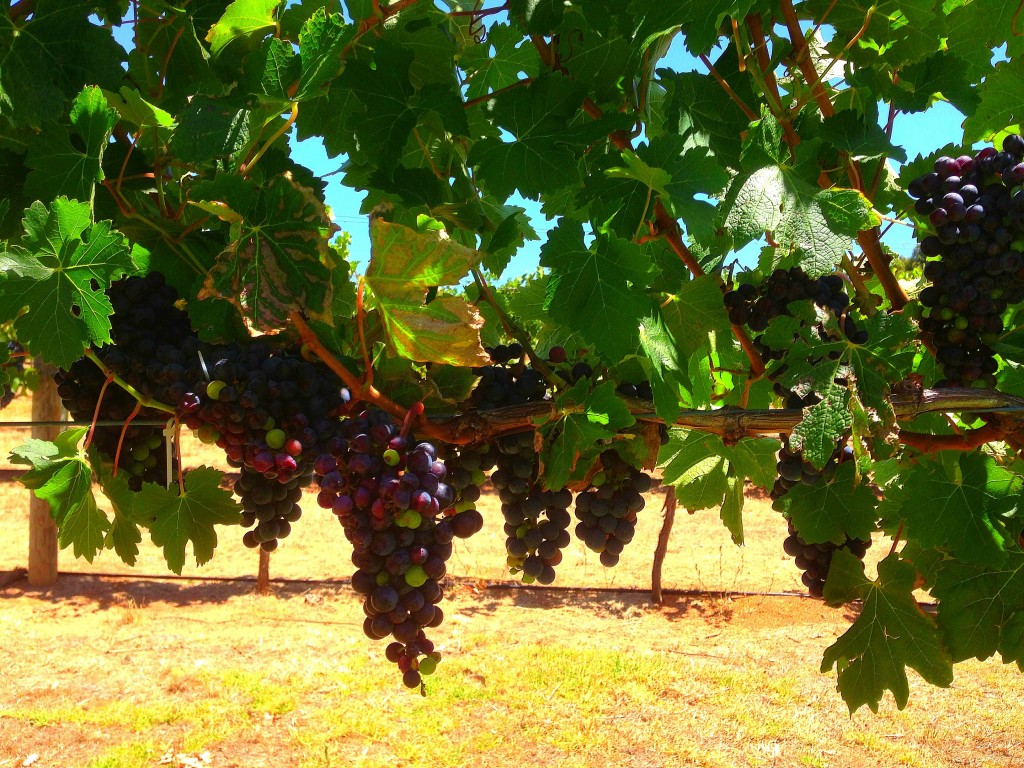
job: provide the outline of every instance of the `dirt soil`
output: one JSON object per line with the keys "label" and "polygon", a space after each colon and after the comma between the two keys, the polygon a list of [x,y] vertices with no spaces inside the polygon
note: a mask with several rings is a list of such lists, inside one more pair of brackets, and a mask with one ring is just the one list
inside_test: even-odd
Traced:
{"label": "dirt soil", "polygon": [[[184,575],[218,580],[164,580],[159,551],[147,544],[134,571],[106,551],[91,565],[61,552],[62,576],[53,588],[31,588],[19,577],[27,549],[27,493],[14,483],[0,487],[0,517],[6,534],[0,544],[0,768],[11,766],[442,766],[792,766],[1016,766],[1024,764],[1024,677],[995,661],[960,664],[952,689],[933,689],[911,673],[911,707],[900,713],[888,697],[877,716],[864,709],[851,716],[835,691],[834,673],[817,672],[822,651],[847,629],[857,609],[832,609],[801,595],[797,571],[780,547],[786,525],[763,498],[748,497],[746,547],[735,548],[713,510],[677,519],[665,569],[666,603],[654,607],[647,591],[662,496],[651,494],[635,538],[615,570],[605,569],[575,541],[558,570],[561,589],[522,589],[505,570],[500,513],[492,496],[482,505],[487,527],[455,552],[444,602],[446,621],[433,635],[444,656],[433,695],[424,701],[400,689],[379,645],[363,637],[361,606],[342,580],[352,571],[339,525],[307,499],[307,514],[272,559],[273,595],[253,594],[256,556],[240,545],[238,531],[226,529],[215,561]],[[868,554],[874,563],[890,549],[879,539]],[[197,452],[186,459],[191,466],[214,459]],[[3,455],[20,439],[4,433]]]}

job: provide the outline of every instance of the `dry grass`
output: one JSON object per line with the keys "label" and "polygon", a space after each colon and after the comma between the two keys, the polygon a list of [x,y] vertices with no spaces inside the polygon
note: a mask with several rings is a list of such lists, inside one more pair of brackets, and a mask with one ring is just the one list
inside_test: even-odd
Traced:
{"label": "dry grass", "polygon": [[[815,671],[823,649],[848,626],[852,615],[800,597],[726,598],[709,594],[712,590],[797,591],[796,570],[780,549],[786,526],[764,501],[748,501],[748,546],[736,549],[713,511],[679,519],[671,541],[665,586],[699,591],[656,609],[641,593],[488,589],[472,578],[507,581],[498,511],[489,506],[485,531],[459,548],[451,565],[456,576],[442,605],[447,622],[433,634],[445,657],[424,699],[401,688],[395,669],[383,660],[381,644],[363,638],[361,608],[344,584],[276,584],[274,597],[256,597],[249,582],[158,581],[138,575],[167,573],[154,549],[148,546],[132,578],[96,578],[96,571],[133,574],[107,552],[91,566],[62,553],[62,568],[84,575],[63,577],[54,589],[34,591],[21,582],[0,589],[0,766],[302,766],[526,768],[532,766],[1020,766],[1024,678],[996,662],[962,664],[953,688],[939,691],[912,678],[911,707],[900,713],[888,699],[877,716],[863,710],[851,717],[834,690],[834,678]],[[308,514],[272,560],[272,575],[293,578],[341,578],[350,571],[341,532],[334,519],[307,503]],[[655,496],[618,568],[608,571],[576,543],[559,569],[559,584],[645,588],[660,516]],[[24,564],[27,548],[26,495],[17,485],[0,488],[0,514],[7,534],[0,544],[0,572]],[[201,573],[227,577],[254,575],[257,558],[228,530],[217,557]],[[5,432],[3,450],[18,443]]]}

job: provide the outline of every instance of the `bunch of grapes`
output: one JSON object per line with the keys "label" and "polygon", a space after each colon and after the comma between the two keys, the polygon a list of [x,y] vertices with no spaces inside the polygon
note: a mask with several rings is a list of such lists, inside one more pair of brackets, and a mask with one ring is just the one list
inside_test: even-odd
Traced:
{"label": "bunch of grapes", "polygon": [[546,394],[546,386],[543,376],[526,363],[523,348],[519,343],[486,348],[492,360],[492,365],[474,368],[473,373],[481,378],[466,403],[472,407],[485,410],[543,400]]}
{"label": "bunch of grapes", "polygon": [[783,544],[784,551],[794,559],[796,566],[802,571],[801,580],[811,596],[823,598],[824,587],[832,560],[836,552],[843,548],[862,560],[871,544],[870,539],[866,540],[848,538],[841,546],[829,541],[810,545],[801,538],[790,521],[788,525],[789,534]]}
{"label": "bunch of grapes", "polygon": [[0,389],[0,411],[13,401],[17,387],[11,384],[24,377],[24,347],[15,340],[8,340],[7,347],[10,357],[8,361],[0,366],[0,379],[3,383]]}
{"label": "bunch of grapes", "polygon": [[[840,318],[840,324],[845,337],[853,344],[864,344],[868,338],[866,331],[859,329],[848,311],[850,302],[842,278],[836,274],[811,278],[798,266],[787,270],[776,269],[760,287],[746,282],[725,293],[723,299],[731,323],[738,326],[747,325],[753,332],[760,333],[766,330],[771,320],[782,315],[790,315],[789,305],[793,302],[809,300]],[[770,358],[778,355],[778,351],[769,349],[762,340],[763,354]]]}
{"label": "bunch of grapes", "polygon": [[320,489],[318,503],[336,514],[353,548],[352,561],[357,569],[352,578],[353,589],[364,597],[364,631],[371,639],[395,638],[386,650],[386,657],[400,667],[406,687],[420,687],[424,675],[432,674],[440,657],[423,629],[439,626],[444,615],[437,605],[444,594],[439,580],[444,578],[454,536],[465,538],[477,532],[483,523],[479,512],[474,509],[443,516],[441,512],[454,511],[455,490],[445,482],[448,470],[431,443],[417,443],[406,427],[400,432],[386,412],[368,409],[344,423],[341,435],[314,461]]}
{"label": "bunch of grapes", "polygon": [[[872,541],[849,538],[842,544],[827,542],[809,544],[800,537],[790,520],[789,535],[783,545],[784,551],[795,559],[796,566],[802,571],[801,580],[811,595],[821,598],[832,558],[838,549],[846,549],[862,560]],[[853,448],[841,441],[822,470],[817,469],[803,458],[802,452],[791,448],[785,437],[778,457],[777,469],[779,476],[771,492],[771,499],[779,499],[798,484],[813,485],[827,481],[835,472],[838,465],[854,459]]]}
{"label": "bunch of grapes", "polygon": [[591,487],[576,497],[576,516],[579,521],[575,531],[577,538],[581,539],[588,548],[600,554],[600,562],[607,567],[615,566],[624,547],[634,538],[637,515],[646,504],[642,494],[649,491],[652,485],[651,477],[623,460],[614,449],[607,449],[600,456],[600,470],[591,478]]}
{"label": "bunch of grapes", "polygon": [[[315,461],[341,433],[339,420],[350,400],[349,393],[326,367],[289,350],[277,348],[259,338],[245,345],[222,345],[206,348],[203,353],[206,369],[178,402],[178,412],[203,441],[218,444],[225,452],[230,465],[244,470],[234,487],[243,504],[242,526],[258,526],[244,535],[243,543],[272,552],[301,514],[298,504],[303,488],[311,484]],[[207,372],[213,379],[204,380]]]}
{"label": "bunch of grapes", "polygon": [[[570,541],[567,528],[571,520],[568,510],[573,495],[566,489],[552,491],[544,490],[539,479],[539,456],[534,446],[535,432],[531,431],[502,436],[488,446],[470,449],[487,458],[476,464],[479,469],[495,468],[490,478],[501,502],[506,538],[507,563],[512,574],[520,574],[524,583],[552,584],[555,577],[555,568],[562,560],[562,550]],[[544,378],[532,368],[526,368],[522,359],[523,349],[518,343],[488,349],[494,365],[475,370],[482,378],[468,400],[471,405],[484,408],[497,408],[542,400],[548,395]],[[593,371],[584,363],[578,363],[563,373],[566,378],[589,376]],[[552,363],[566,364],[565,350],[555,346],[548,355]]]}
{"label": "bunch of grapes", "polygon": [[[55,373],[56,388],[64,407],[75,420],[90,421],[96,416],[98,421],[128,422],[126,426],[96,426],[92,432],[91,447],[97,451],[102,462],[112,467],[116,467],[114,471],[127,473],[129,489],[140,491],[144,481],[166,485],[169,479],[166,471],[168,447],[160,426],[141,426],[134,421],[166,420],[168,414],[152,408],[141,408],[131,423],[128,420],[138,404],[133,397],[114,383],[107,385],[107,376],[90,360],[83,358],[71,365],[69,369]],[[98,401],[101,405],[97,414],[96,408]]]}
{"label": "bunch of grapes", "polygon": [[547,585],[555,580],[555,567],[562,561],[562,550],[572,541],[567,529],[572,519],[568,509],[572,502],[572,494],[567,488],[556,491],[544,491],[535,483],[526,497],[521,500],[502,505],[505,522],[507,563],[513,574],[522,573],[522,582],[527,583],[537,582]]}
{"label": "bunch of grapes", "polygon": [[485,444],[450,447],[444,458],[448,471],[448,482],[454,490],[455,494],[454,508],[456,512],[476,510],[476,504],[481,495],[481,487],[487,478],[486,473],[493,468],[495,460],[494,452]]}
{"label": "bunch of grapes", "polygon": [[1005,328],[1001,317],[1007,307],[1024,299],[1024,137],[1014,134],[1003,139],[1002,152],[988,146],[973,156],[941,157],[935,161],[934,170],[911,181],[907,192],[916,199],[915,212],[929,221],[920,243],[920,252],[928,258],[923,273],[930,284],[918,296],[927,313],[921,322],[921,329],[931,336],[945,380],[937,385],[994,387],[997,364],[992,346]]}
{"label": "bunch of grapes", "polygon": [[[112,344],[93,351],[105,367],[146,396],[175,406],[178,417],[206,443],[215,443],[224,450],[229,464],[242,471],[234,487],[243,504],[242,526],[253,528],[242,537],[247,546],[273,551],[301,514],[298,504],[303,488],[311,484],[314,462],[340,431],[339,419],[349,402],[349,394],[329,368],[262,338],[242,344],[203,344],[192,330],[186,313],[176,306],[179,296],[158,272],[113,283],[107,292],[114,310],[111,320]],[[166,483],[166,449],[158,427],[129,427],[97,427],[93,441],[101,455],[125,468],[130,473],[129,486],[138,491],[143,481]],[[77,418],[91,419],[107,378],[93,362],[84,358],[58,374],[58,390],[67,409]],[[104,390],[98,418],[126,422],[136,405],[135,400],[116,384]],[[139,420],[163,418],[163,412],[145,407],[138,414]]]}

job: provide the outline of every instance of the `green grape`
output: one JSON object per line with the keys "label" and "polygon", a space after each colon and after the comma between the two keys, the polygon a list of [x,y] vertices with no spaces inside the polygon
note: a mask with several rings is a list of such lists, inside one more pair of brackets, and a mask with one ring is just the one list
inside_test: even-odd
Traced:
{"label": "green grape", "polygon": [[206,393],[209,398],[213,400],[219,399],[219,396],[223,389],[227,386],[226,382],[219,380],[211,380],[206,387]]}
{"label": "green grape", "polygon": [[282,448],[286,440],[286,435],[284,431],[279,429],[272,429],[266,433],[266,444],[272,449],[277,450]]}

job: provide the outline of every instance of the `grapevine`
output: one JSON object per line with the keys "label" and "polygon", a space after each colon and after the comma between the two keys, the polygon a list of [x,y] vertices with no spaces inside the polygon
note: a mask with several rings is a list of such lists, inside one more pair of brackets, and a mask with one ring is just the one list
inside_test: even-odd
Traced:
{"label": "grapevine", "polygon": [[[529,585],[555,582],[573,533],[610,568],[629,549],[655,477],[687,511],[718,510],[734,541],[743,542],[744,488],[767,492],[807,590],[830,605],[870,605],[823,655],[850,707],[877,707],[888,691],[905,706],[908,667],[935,685],[949,686],[957,661],[997,656],[1020,665],[1024,608],[1015,586],[1021,567],[1024,413],[1024,139],[1020,135],[1020,52],[1014,15],[975,1],[889,12],[796,0],[714,11],[656,2],[577,4],[522,2],[465,8],[412,0],[364,3],[100,4],[23,0],[7,12],[0,81],[0,407],[54,369],[58,394],[76,424],[56,439],[5,446],[31,489],[50,503],[60,542],[91,561],[105,549],[133,564],[147,535],[179,574],[189,551],[200,566],[225,546],[274,551],[302,532],[303,515],[334,515],[371,636],[411,689],[424,690],[445,650],[434,638],[449,559],[461,539],[503,524],[507,573]],[[912,122],[940,100],[964,113],[950,146],[938,147]],[[181,436],[190,433],[223,451],[223,467],[188,468]],[[331,166],[305,167],[296,141],[322,145]],[[484,520],[485,493],[501,500],[501,519]],[[918,618],[916,587],[926,591],[937,610]],[[339,202],[328,175],[362,201]]]}

